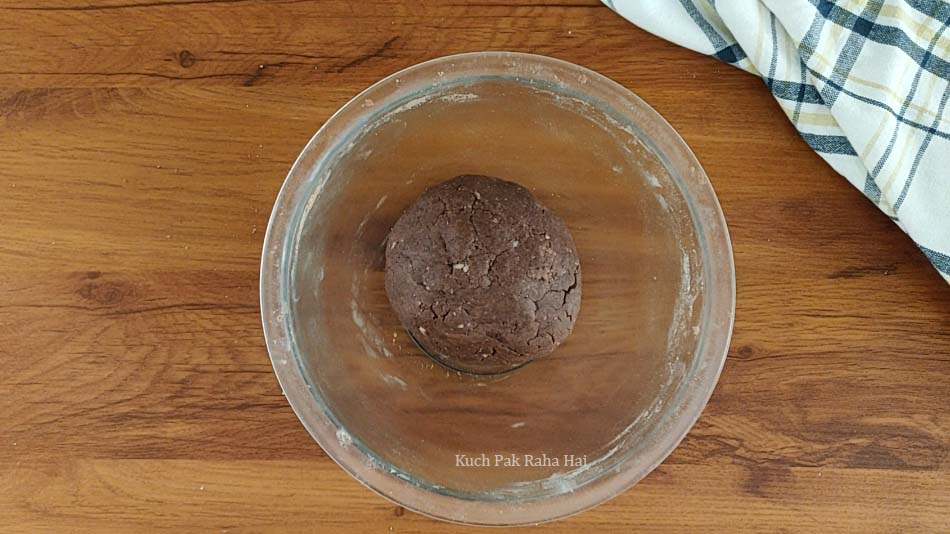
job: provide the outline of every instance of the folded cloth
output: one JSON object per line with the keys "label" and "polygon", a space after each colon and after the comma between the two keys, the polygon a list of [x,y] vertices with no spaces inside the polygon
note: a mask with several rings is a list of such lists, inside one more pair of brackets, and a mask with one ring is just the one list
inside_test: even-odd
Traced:
{"label": "folded cloth", "polygon": [[946,280],[950,283],[950,120],[943,117],[950,95],[950,3],[941,0],[603,0],[607,6],[646,31],[695,51],[710,55],[762,78],[803,139],[840,174],[861,191],[909,235]]}

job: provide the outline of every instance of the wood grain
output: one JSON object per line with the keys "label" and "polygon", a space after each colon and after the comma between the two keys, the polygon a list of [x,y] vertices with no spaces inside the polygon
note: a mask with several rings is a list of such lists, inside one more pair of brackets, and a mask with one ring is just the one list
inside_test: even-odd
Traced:
{"label": "wood grain", "polygon": [[363,488],[328,459],[297,422],[273,376],[260,330],[257,293],[258,262],[269,210],[292,160],[313,132],[354,93],[386,74],[428,58],[471,50],[508,49],[552,55],[596,69],[637,92],[676,127],[700,158],[718,193],[733,236],[738,282],[738,306],[732,350],[716,394],[696,427],[663,466],[634,488],[595,510],[549,526],[550,531],[948,531],[950,522],[950,291],[907,237],[806,147],[758,79],[645,34],[592,0],[479,1],[139,0],[0,0],[0,214],[0,532],[96,532],[465,531],[402,510]]}

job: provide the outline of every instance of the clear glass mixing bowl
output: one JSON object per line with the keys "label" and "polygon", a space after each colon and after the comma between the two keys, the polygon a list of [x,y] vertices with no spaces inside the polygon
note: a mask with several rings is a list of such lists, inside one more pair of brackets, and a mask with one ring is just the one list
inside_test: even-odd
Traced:
{"label": "clear glass mixing bowl", "polygon": [[[727,229],[716,196],[700,164],[671,126],[633,93],[597,73],[563,61],[528,54],[488,52],[437,58],[391,75],[359,94],[329,119],[300,154],[280,192],[269,225],[262,259],[261,300],[265,336],[275,372],[294,411],[324,450],[351,475],[375,491],[412,510],[451,521],[489,525],[536,523],[566,516],[605,501],[642,479],[672,451],[697,419],[712,392],[726,356],[734,316],[734,267]],[[383,290],[384,250],[387,233],[402,211],[428,187],[460,174],[485,174],[517,182],[532,190],[540,202],[564,219],[575,238],[584,274],[582,307],[572,336],[553,354],[504,375],[478,376],[447,370],[422,353],[399,324]]]}

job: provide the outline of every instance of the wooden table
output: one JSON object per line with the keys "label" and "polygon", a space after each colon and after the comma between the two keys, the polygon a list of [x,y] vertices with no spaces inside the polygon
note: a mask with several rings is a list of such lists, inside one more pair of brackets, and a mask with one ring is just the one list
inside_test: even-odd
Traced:
{"label": "wooden table", "polygon": [[669,459],[639,485],[599,508],[547,526],[548,531],[778,531],[947,532],[950,522],[950,290],[906,236],[802,143],[759,79],[640,31],[593,0],[372,1],[318,0],[0,0],[0,237],[0,532],[448,532],[455,528],[403,510],[362,487],[328,459],[296,420],[273,375],[262,336],[258,304],[258,264],[269,211],[290,164],[314,131],[351,96],[382,76],[429,58],[464,51],[508,49],[556,56],[598,70],[636,92],[666,117],[692,146],[715,185],[732,233],[738,281],[738,307],[732,349],[718,388],[699,423]]}

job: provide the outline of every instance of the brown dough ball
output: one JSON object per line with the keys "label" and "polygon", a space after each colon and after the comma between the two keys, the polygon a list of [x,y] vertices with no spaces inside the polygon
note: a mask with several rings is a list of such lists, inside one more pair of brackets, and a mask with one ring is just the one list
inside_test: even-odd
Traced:
{"label": "brown dough ball", "polygon": [[581,294],[581,270],[573,239],[563,221],[539,204],[530,191],[518,184],[486,176],[462,175],[429,189],[403,213],[389,233],[386,248],[385,286],[388,298],[402,324],[428,353],[450,368],[482,374],[509,371],[552,351],[571,334],[579,309]]}

